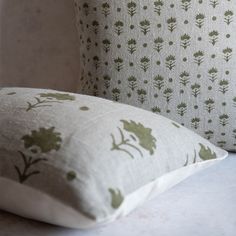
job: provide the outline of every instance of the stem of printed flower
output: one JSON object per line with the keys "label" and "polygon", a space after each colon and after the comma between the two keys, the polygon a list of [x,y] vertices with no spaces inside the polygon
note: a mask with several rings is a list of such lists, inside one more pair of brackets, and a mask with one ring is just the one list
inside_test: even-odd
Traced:
{"label": "stem of printed flower", "polygon": [[30,167],[42,161],[47,161],[47,159],[43,158],[39,158],[32,160],[32,157],[27,158],[25,154],[19,151],[19,153],[21,156],[24,163],[24,168],[22,172],[17,165],[14,166],[17,172],[19,178],[19,182],[22,183],[26,181],[27,179],[33,175],[39,174],[41,172],[39,171],[33,171],[29,173],[26,173],[29,171]]}
{"label": "stem of printed flower", "polygon": [[49,107],[52,105],[42,105],[46,103],[46,104],[51,103],[61,103],[57,101],[53,101],[41,100],[40,99],[36,97],[35,99],[37,100],[37,103],[33,104],[32,105],[29,101],[28,104],[28,109],[27,107],[26,111],[29,111],[36,108],[43,107]]}
{"label": "stem of printed flower", "polygon": [[134,159],[134,157],[130,152],[123,148],[121,148],[122,145],[126,145],[131,147],[138,151],[143,158],[143,155],[141,151],[135,146],[129,143],[130,140],[129,139],[125,139],[124,136],[124,135],[121,129],[119,128],[118,127],[121,137],[121,142],[117,144],[115,140],[114,136],[112,133],[111,135],[113,142],[111,151],[112,150],[117,150],[122,151],[126,153],[133,159]]}

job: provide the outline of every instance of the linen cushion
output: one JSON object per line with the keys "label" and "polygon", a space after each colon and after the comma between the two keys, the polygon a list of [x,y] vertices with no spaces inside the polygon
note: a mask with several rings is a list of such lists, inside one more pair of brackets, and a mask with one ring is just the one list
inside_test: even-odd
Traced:
{"label": "linen cushion", "polygon": [[75,0],[80,41],[80,73],[78,87],[78,92],[107,98],[133,105],[158,113],[170,118],[195,131],[215,144],[228,150],[236,151],[236,58],[235,54],[236,48],[236,26],[235,22],[236,4],[234,0],[206,0],[202,1],[184,0],[131,0],[127,1],[105,0]]}
{"label": "linen cushion", "polygon": [[153,197],[171,187],[195,172],[205,168],[221,160],[227,156],[227,152],[215,146],[196,134],[175,122],[161,116],[133,107],[94,97],[48,90],[16,88],[5,88],[0,90],[0,190],[0,209],[8,211],[26,217],[63,226],[78,228],[88,228],[107,223],[127,214],[144,201]]}

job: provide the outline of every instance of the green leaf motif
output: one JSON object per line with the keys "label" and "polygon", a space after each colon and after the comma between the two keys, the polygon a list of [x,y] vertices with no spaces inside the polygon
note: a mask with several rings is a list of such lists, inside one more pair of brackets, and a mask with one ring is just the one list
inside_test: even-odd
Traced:
{"label": "green leaf motif", "polygon": [[216,153],[210,149],[210,148],[203,145],[204,144],[199,143],[199,144],[201,148],[199,152],[199,154],[200,158],[204,161],[208,160],[215,159],[217,158]]}
{"label": "green leaf motif", "polygon": [[139,145],[150,152],[150,155],[153,155],[156,148],[156,138],[152,136],[151,132],[153,131],[149,128],[145,128],[141,123],[137,123],[131,120],[130,122],[129,122],[125,120],[121,120],[124,126],[124,130],[134,134],[139,140]]}
{"label": "green leaf motif", "polygon": [[75,96],[69,94],[57,93],[42,93],[41,92],[40,97],[51,99],[55,99],[60,101],[64,100],[63,101],[67,100],[68,101],[73,101],[75,100]]}
{"label": "green leaf motif", "polygon": [[58,132],[55,132],[55,127],[52,127],[48,129],[44,128],[40,128],[39,130],[33,130],[31,133],[31,135],[26,135],[22,137],[22,139],[24,142],[25,149],[26,148],[36,147],[40,148],[41,152],[43,153],[47,153],[53,150],[57,150],[56,151],[60,149],[60,145],[62,141],[61,137],[59,136],[62,135]]}
{"label": "green leaf motif", "polygon": [[122,196],[120,189],[119,191],[118,189],[116,190],[109,188],[109,191],[111,195],[111,205],[114,209],[118,209],[121,205],[124,200],[123,194]]}

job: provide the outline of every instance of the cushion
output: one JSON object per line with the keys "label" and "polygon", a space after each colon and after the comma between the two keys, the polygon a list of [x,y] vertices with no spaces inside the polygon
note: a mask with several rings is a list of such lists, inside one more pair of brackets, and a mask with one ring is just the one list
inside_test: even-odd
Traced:
{"label": "cushion", "polygon": [[144,110],[95,97],[48,90],[16,88],[5,88],[0,91],[0,190],[0,209],[8,211],[29,218],[63,226],[78,228],[88,228],[111,222],[127,214],[146,200],[154,197],[194,173],[222,160],[227,156],[227,152],[215,146],[196,134],[175,122],[163,117]]}
{"label": "cushion", "polygon": [[202,1],[184,0],[175,1],[171,0],[130,0],[126,1],[108,0],[75,0],[80,43],[80,75],[78,81],[78,92],[107,98],[143,108],[170,118],[195,131],[215,144],[228,150],[236,151],[236,52],[236,35],[235,26],[236,3],[232,0],[206,0]]}

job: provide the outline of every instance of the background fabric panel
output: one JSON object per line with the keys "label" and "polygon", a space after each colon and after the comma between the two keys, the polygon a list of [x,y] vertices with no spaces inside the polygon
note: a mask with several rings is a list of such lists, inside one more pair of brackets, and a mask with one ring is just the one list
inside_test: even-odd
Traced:
{"label": "background fabric panel", "polygon": [[99,96],[140,107],[160,114],[175,120],[200,134],[214,143],[226,149],[235,151],[236,143],[236,85],[235,81],[236,71],[235,43],[236,39],[235,22],[236,5],[234,1],[222,1],[214,0],[196,1],[190,0],[166,1],[158,0],[154,1],[146,0],[119,1],[111,0],[104,1],[85,0],[76,2],[77,18],[81,48],[81,64],[80,77],[78,85],[78,92]]}

